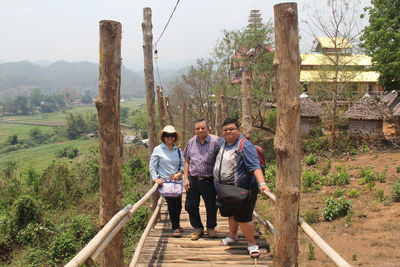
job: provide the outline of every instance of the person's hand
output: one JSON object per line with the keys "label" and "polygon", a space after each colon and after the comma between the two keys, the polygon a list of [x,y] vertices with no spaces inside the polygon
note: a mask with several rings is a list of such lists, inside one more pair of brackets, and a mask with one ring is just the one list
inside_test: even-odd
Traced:
{"label": "person's hand", "polygon": [[162,186],[164,181],[163,180],[163,179],[158,178],[155,180],[155,184],[156,183],[160,186]]}
{"label": "person's hand", "polygon": [[187,191],[191,190],[190,189],[190,184],[188,179],[184,179],[184,187],[186,190]]}
{"label": "person's hand", "polygon": [[261,186],[260,185],[259,189],[261,192],[265,191],[270,192],[271,192],[271,191],[266,184]]}
{"label": "person's hand", "polygon": [[180,180],[181,179],[181,175],[182,175],[179,171],[178,173],[172,174],[170,175],[170,179],[173,180]]}

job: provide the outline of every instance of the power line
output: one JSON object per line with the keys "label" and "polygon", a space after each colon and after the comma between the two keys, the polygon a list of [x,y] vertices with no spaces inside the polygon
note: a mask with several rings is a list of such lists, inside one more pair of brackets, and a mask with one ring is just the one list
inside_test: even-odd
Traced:
{"label": "power line", "polygon": [[164,28],[157,40],[153,46],[153,47],[157,45],[157,44],[161,38],[167,27],[168,26],[171,19],[180,1],[181,0],[177,0],[176,4],[166,24],[164,27]]}

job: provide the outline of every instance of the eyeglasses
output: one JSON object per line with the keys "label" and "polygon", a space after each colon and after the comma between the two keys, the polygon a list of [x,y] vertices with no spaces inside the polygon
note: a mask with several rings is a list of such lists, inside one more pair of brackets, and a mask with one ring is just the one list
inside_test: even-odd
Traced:
{"label": "eyeglasses", "polygon": [[223,132],[227,132],[230,131],[231,132],[238,129],[239,128],[227,128],[223,129]]}
{"label": "eyeglasses", "polygon": [[196,131],[208,129],[205,127],[198,127],[194,129],[196,130]]}
{"label": "eyeglasses", "polygon": [[177,134],[171,134],[165,133],[162,135],[166,138],[170,137],[174,137],[175,139],[176,135]]}

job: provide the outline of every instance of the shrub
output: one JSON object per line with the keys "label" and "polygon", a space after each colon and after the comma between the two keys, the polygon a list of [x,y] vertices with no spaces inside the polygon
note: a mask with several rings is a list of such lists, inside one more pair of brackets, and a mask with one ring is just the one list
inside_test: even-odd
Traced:
{"label": "shrub", "polygon": [[38,193],[39,187],[40,176],[39,174],[34,168],[30,167],[26,170],[25,177],[25,181],[28,186],[31,187],[36,194]]}
{"label": "shrub", "polygon": [[60,158],[65,157],[69,157],[67,158],[72,159],[78,156],[79,150],[77,147],[69,146],[67,146],[62,149],[58,149],[56,152],[56,156]]}
{"label": "shrub", "polygon": [[323,210],[323,216],[326,221],[332,221],[339,217],[347,215],[351,208],[351,202],[341,197],[341,198],[336,199],[332,197],[328,197],[325,201],[326,206]]}
{"label": "shrub", "polygon": [[88,192],[93,192],[98,191],[100,185],[99,172],[99,158],[98,147],[93,146],[89,148],[89,153],[84,156],[81,160],[76,162],[73,169],[73,175],[80,177],[81,183],[83,188]]}
{"label": "shrub", "polygon": [[345,190],[343,189],[338,189],[334,192],[333,197],[337,198],[342,197],[344,196]]}
{"label": "shrub", "polygon": [[318,157],[316,154],[310,153],[312,154],[307,155],[304,159],[305,163],[309,166],[314,165],[317,163]]}
{"label": "shrub", "polygon": [[129,220],[124,228],[124,243],[125,241],[124,247],[131,248],[133,249],[133,247],[136,243],[140,237],[147,224],[149,216],[150,216],[150,210],[147,206],[142,206],[134,213],[133,217]]}
{"label": "shrub", "polygon": [[367,184],[374,181],[378,180],[378,177],[375,171],[370,167],[361,167],[360,170],[360,177],[359,184],[364,185],[362,184]]}
{"label": "shrub", "polygon": [[25,228],[18,233],[17,238],[18,242],[24,245],[31,245],[31,246],[47,248],[49,244],[51,239],[55,232],[54,226],[51,222],[47,221],[44,223],[32,223],[28,224]]}
{"label": "shrub", "polygon": [[52,266],[52,264],[50,261],[50,257],[49,253],[47,249],[33,247],[29,247],[27,248],[21,252],[21,263],[15,265],[20,266],[32,267],[43,266]]}
{"label": "shrub", "polygon": [[12,251],[12,245],[14,237],[14,226],[12,220],[13,219],[9,216],[4,214],[0,214],[0,263],[3,262],[7,262]]}
{"label": "shrub", "polygon": [[61,232],[60,234],[55,237],[53,241],[50,245],[49,250],[50,257],[53,264],[60,264],[68,261],[77,253],[79,245],[74,236],[69,232]]}
{"label": "shrub", "polygon": [[307,140],[304,144],[304,151],[307,153],[317,153],[321,151],[321,150],[325,150],[328,148],[329,140],[325,137],[321,137],[319,138],[314,138]]}
{"label": "shrub", "polygon": [[352,189],[348,192],[348,196],[352,198],[357,198],[361,195],[360,194],[356,189]]}
{"label": "shrub", "polygon": [[311,190],[319,190],[320,188],[320,182],[321,178],[318,172],[316,171],[305,170],[303,173],[302,178],[303,191],[305,192],[309,192]]}
{"label": "shrub", "polygon": [[374,183],[376,182],[369,182],[366,186],[369,191],[373,191],[374,189],[376,184]]}
{"label": "shrub", "polygon": [[97,228],[94,222],[96,222],[90,216],[86,215],[76,215],[71,218],[69,223],[63,227],[62,226],[62,230],[68,232],[82,245],[88,242],[93,238],[97,231]]}
{"label": "shrub", "polygon": [[364,144],[360,146],[359,150],[364,153],[369,152],[370,151],[370,147],[368,145]]}
{"label": "shrub", "polygon": [[275,165],[270,165],[269,167],[265,169],[265,178],[268,185],[268,186],[272,192],[275,192],[276,186],[276,169]]}
{"label": "shrub", "polygon": [[337,169],[337,172],[335,173],[329,173],[323,180],[325,185],[336,185],[341,186],[346,185],[350,183],[350,176],[346,169],[343,167],[338,166],[336,169]]}
{"label": "shrub", "polygon": [[24,229],[28,224],[33,223],[42,223],[42,212],[40,209],[39,205],[35,199],[28,195],[21,195],[15,202],[13,206],[13,222],[15,226],[18,231]]}
{"label": "shrub", "polygon": [[330,159],[328,160],[323,162],[320,167],[321,175],[325,175],[324,176],[328,174],[331,168],[331,161]]}
{"label": "shrub", "polygon": [[319,222],[319,214],[317,210],[313,209],[309,209],[305,211],[304,218],[305,222],[307,222],[309,224],[315,223]]}
{"label": "shrub", "polygon": [[382,189],[378,189],[375,194],[375,200],[379,202],[382,202],[384,199],[384,191]]}
{"label": "shrub", "polygon": [[9,161],[5,161],[2,165],[3,172],[4,176],[6,179],[10,179],[14,176],[18,166],[17,162],[12,160],[7,160]]}
{"label": "shrub", "polygon": [[400,180],[398,180],[398,181],[394,183],[392,190],[392,194],[393,198],[395,201],[399,201],[400,203]]}
{"label": "shrub", "polygon": [[80,186],[81,186],[81,181],[78,180],[76,176],[74,176],[70,170],[65,164],[53,162],[48,168],[44,171],[39,184],[39,195],[44,200],[51,204],[53,208],[59,207],[62,209],[66,208],[69,203],[79,200],[79,199],[82,194]]}

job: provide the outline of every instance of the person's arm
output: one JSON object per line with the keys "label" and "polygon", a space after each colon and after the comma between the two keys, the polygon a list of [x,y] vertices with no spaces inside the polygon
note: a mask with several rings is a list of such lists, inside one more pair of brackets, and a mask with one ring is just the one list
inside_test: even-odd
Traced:
{"label": "person's arm", "polygon": [[184,171],[184,159],[182,155],[182,151],[181,153],[180,148],[178,148],[179,153],[178,153],[180,158],[179,159],[179,166],[178,170],[179,169],[177,173],[171,175],[170,178],[170,179],[175,180],[180,180],[182,178]]}
{"label": "person's arm", "polygon": [[184,167],[184,186],[187,191],[191,190],[190,189],[189,176],[189,168],[190,162],[189,160],[185,160]]}
{"label": "person's arm", "polygon": [[264,176],[261,169],[257,169],[252,173],[255,175],[257,183],[258,183],[260,191],[271,191],[268,187],[265,181]]}
{"label": "person's arm", "polygon": [[151,156],[149,166],[150,175],[153,181],[158,184],[161,185],[163,184],[163,180],[158,177],[158,165],[159,159],[156,148],[155,148]]}

